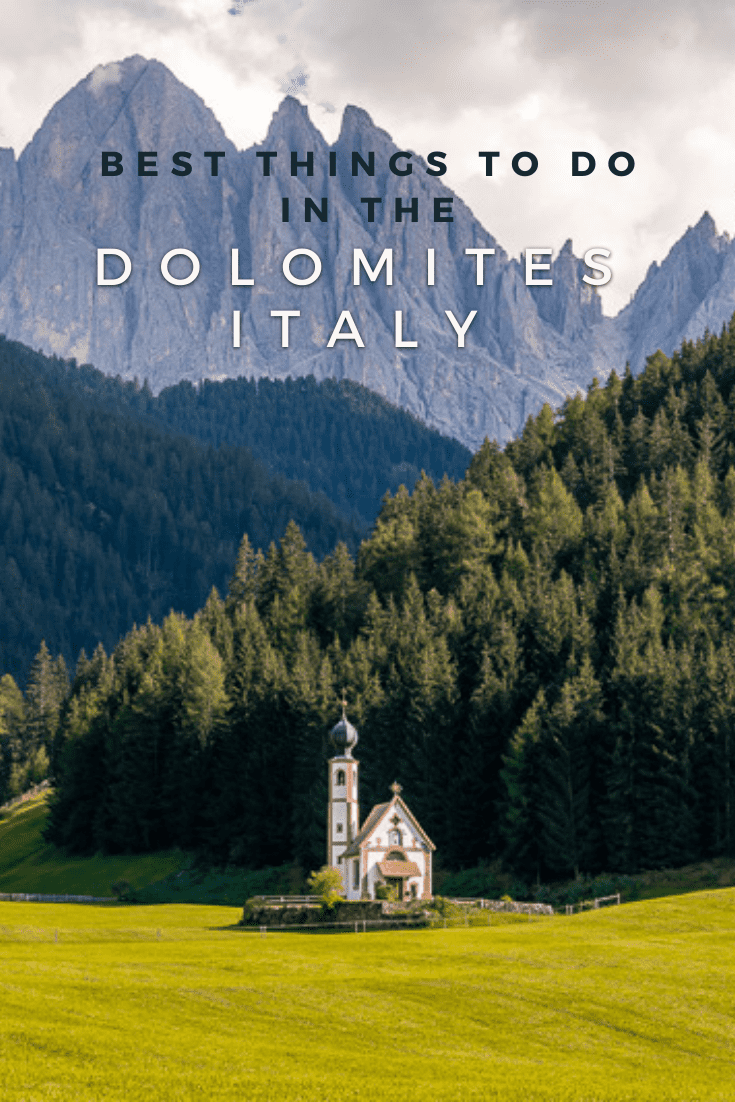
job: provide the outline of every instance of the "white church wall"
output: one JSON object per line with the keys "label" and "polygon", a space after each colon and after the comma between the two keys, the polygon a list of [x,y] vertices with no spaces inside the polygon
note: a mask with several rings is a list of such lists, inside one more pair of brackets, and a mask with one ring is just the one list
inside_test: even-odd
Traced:
{"label": "white church wall", "polygon": [[366,880],[368,893],[371,898],[375,898],[375,888],[377,884],[382,882],[383,879],[378,868],[378,863],[382,858],[382,854],[375,852],[369,852],[367,860],[367,864],[368,868]]}
{"label": "white church wall", "polygon": [[342,890],[346,898],[350,899],[349,890],[348,878],[346,874],[349,868],[349,859],[345,860],[343,859],[336,865],[342,877]]}
{"label": "white church wall", "polygon": [[[352,900],[360,900],[366,892],[370,898],[374,898],[377,885],[385,882],[379,866],[387,857],[393,847],[385,845],[387,835],[384,830],[382,835],[376,835],[367,840],[360,857],[360,866],[359,887],[354,886],[354,863],[358,858],[349,857],[339,865],[342,876],[346,898]],[[420,899],[430,891],[430,857],[424,848],[403,845],[401,849],[407,860],[416,863],[421,875],[408,878],[404,883],[404,899],[413,898],[410,885],[415,884],[416,888],[415,898]],[[382,844],[377,844],[379,838]]]}
{"label": "white church wall", "polygon": [[332,811],[333,837],[333,841],[347,841],[347,834],[348,812],[347,803],[334,803]]}
{"label": "white church wall", "polygon": [[[345,867],[343,871],[343,882],[345,885],[345,892],[347,900],[358,900],[362,898],[362,879],[360,866],[361,862],[360,858],[349,857],[343,864]],[[355,886],[355,868],[357,868],[357,886]]]}
{"label": "white church wall", "polygon": [[[411,886],[415,885],[417,898],[429,896],[431,889],[430,876],[431,858],[425,835],[399,799],[400,785],[391,786],[395,798],[384,806],[379,821],[372,824],[371,836],[361,843],[359,857],[351,856],[345,860],[339,860],[359,834],[360,820],[358,797],[358,777],[359,763],[351,756],[350,749],[357,741],[357,733],[347,721],[343,712],[343,718],[332,731],[332,741],[338,751],[343,751],[329,761],[328,862],[340,870],[346,899],[357,900],[365,897],[374,898],[377,885],[385,880],[378,866],[394,849],[402,860],[415,863],[421,872],[419,876],[407,878],[403,880],[404,898],[412,898]],[[355,885],[355,863],[358,859],[358,883]]]}

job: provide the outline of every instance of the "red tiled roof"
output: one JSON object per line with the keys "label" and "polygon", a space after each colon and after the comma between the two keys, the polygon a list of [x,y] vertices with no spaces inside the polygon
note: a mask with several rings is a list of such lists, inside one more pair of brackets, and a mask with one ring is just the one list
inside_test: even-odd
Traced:
{"label": "red tiled roof", "polygon": [[386,860],[378,863],[378,868],[383,876],[391,878],[405,878],[413,876],[422,876],[418,865],[414,862],[408,861]]}

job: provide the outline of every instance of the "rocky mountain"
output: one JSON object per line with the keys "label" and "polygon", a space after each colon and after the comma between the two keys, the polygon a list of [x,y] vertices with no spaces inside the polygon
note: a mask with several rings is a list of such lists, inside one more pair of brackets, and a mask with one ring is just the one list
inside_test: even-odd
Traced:
{"label": "rocky mountain", "polygon": [[[602,317],[599,295],[581,280],[585,269],[568,242],[553,262],[553,287],[526,288],[523,269],[417,155],[410,176],[391,173],[389,159],[401,149],[359,108],[347,107],[337,142],[330,148],[296,99],[284,99],[261,146],[238,152],[204,103],[159,63],[136,56],[96,69],[59,101],[17,161],[11,150],[0,150],[0,332],[44,351],[92,363],[107,373],[148,380],[154,392],[181,379],[302,376],[352,378],[474,449],[486,435],[504,442],[546,401],[557,407],[566,395],[630,361],[636,370],[658,346],[670,353],[683,338],[719,328],[735,309],[735,257],[729,237],[718,234],[708,214],[684,235],[661,265],[654,264],[630,304],[614,319]],[[121,248],[132,259],[133,273],[123,285],[96,287],[96,249]],[[160,273],[160,259],[171,249],[190,249],[201,261],[199,278],[185,286],[171,286]],[[295,248],[311,249],[322,261],[322,275],[309,286],[293,286],[282,273],[283,257]],[[384,276],[353,286],[353,254],[359,247],[374,266],[385,248],[393,248],[393,284],[387,287]],[[349,310],[365,346],[346,339],[326,344],[344,310]],[[122,175],[101,176],[102,150],[122,153]],[[495,248],[485,263],[484,285],[477,287],[475,259],[465,248]],[[240,275],[254,279],[254,286],[231,286],[230,249],[239,248]],[[289,348],[281,348],[281,322],[271,310],[300,310],[290,322]],[[155,151],[157,175],[137,175],[137,153]],[[447,316],[448,309],[461,324],[476,309],[462,349]],[[174,174],[172,156],[181,149],[190,153],[190,175]],[[313,153],[313,175],[291,173],[291,151],[303,162]],[[395,347],[395,311],[402,311],[403,338],[417,347]],[[232,318],[236,309],[242,318],[240,348],[233,347]],[[453,222],[434,222],[434,200],[446,200],[439,213],[451,213]],[[417,222],[406,212],[396,221],[396,199],[405,207],[416,201]],[[170,273],[184,279],[190,262],[176,257]],[[428,249],[435,250],[435,283],[427,285]],[[305,279],[312,262],[300,258],[292,271]],[[353,152],[375,168],[373,177],[353,162]],[[282,199],[289,199],[289,222],[282,221]],[[311,221],[305,221],[305,200],[311,200]],[[326,199],[327,222],[318,217]]]}

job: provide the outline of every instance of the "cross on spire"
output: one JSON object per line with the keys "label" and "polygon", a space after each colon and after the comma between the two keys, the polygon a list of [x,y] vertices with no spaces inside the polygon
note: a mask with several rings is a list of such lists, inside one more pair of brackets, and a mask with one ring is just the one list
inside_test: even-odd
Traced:
{"label": "cross on spire", "polygon": [[394,781],[390,788],[396,798],[400,794],[402,790],[402,786],[396,781]]}
{"label": "cross on spire", "polygon": [[347,702],[346,695],[346,691],[343,687],[342,694],[342,698],[341,702],[342,706],[342,718],[346,720],[346,712]]}

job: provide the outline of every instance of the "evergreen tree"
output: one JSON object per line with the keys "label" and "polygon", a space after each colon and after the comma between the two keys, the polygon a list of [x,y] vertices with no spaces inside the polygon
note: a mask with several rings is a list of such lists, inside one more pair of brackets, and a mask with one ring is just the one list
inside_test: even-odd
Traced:
{"label": "evergreen tree", "polygon": [[619,616],[615,637],[616,663],[611,675],[615,708],[613,727],[615,742],[608,771],[606,838],[610,868],[633,869],[686,863],[696,851],[694,790],[691,781],[692,666],[688,650],[663,643],[664,613],[659,592],[649,588],[640,607],[632,606]]}
{"label": "evergreen tree", "polygon": [[545,713],[539,741],[539,766],[540,784],[538,813],[542,829],[543,866],[555,874],[572,872],[578,878],[582,869],[591,869],[595,854],[595,840],[591,802],[591,782],[592,764],[603,718],[601,690],[587,655],[577,672],[565,682],[553,707]]}
{"label": "evergreen tree", "polygon": [[28,762],[33,761],[33,780],[40,780],[46,775],[50,767],[62,704],[68,691],[68,677],[63,657],[53,660],[43,640],[31,667],[25,697],[25,718],[23,738],[23,755]]}
{"label": "evergreen tree", "polygon": [[503,843],[496,811],[503,797],[500,779],[502,756],[507,750],[511,735],[518,719],[522,656],[519,640],[510,622],[503,619],[496,623],[494,638],[484,647],[477,685],[471,697],[468,717],[458,736],[458,757],[454,769],[455,775],[450,826],[453,852],[459,866],[471,866],[491,856],[496,857],[502,853]]}
{"label": "evergreen tree", "polygon": [[23,737],[24,719],[24,701],[23,696],[12,677],[7,673],[0,680],[0,805],[21,793],[27,787],[29,764],[24,755]]}
{"label": "evergreen tree", "polygon": [[500,775],[504,790],[499,807],[501,833],[504,840],[504,857],[511,867],[523,875],[540,881],[543,858],[541,843],[541,823],[539,815],[540,780],[539,771],[539,744],[547,719],[548,711],[545,694],[541,688],[512,736],[507,752],[503,757],[503,764]]}

